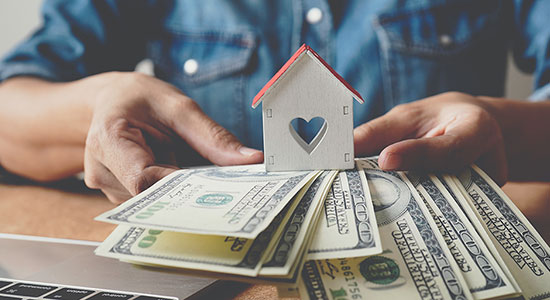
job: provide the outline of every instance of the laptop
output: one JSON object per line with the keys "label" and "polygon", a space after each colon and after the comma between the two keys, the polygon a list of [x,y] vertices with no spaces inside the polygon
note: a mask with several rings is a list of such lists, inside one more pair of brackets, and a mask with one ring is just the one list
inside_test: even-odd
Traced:
{"label": "laptop", "polygon": [[202,298],[208,288],[213,286],[216,281],[212,279],[191,277],[171,272],[164,272],[159,269],[138,267],[112,259],[96,256],[93,251],[99,243],[84,241],[5,234],[0,233],[0,300],[44,299],[56,300],[169,300],[195,298]]}

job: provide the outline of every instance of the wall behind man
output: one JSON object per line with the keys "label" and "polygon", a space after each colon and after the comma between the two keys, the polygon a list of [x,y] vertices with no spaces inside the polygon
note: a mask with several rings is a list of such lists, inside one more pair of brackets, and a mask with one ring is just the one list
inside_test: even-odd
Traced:
{"label": "wall behind man", "polygon": [[[30,34],[32,30],[38,26],[41,22],[39,11],[42,0],[0,0],[0,57],[4,55],[17,43]],[[508,69],[507,76],[506,97],[513,99],[525,99],[531,94],[532,86],[532,76],[522,73],[510,62]],[[150,73],[151,66],[147,63],[140,64],[139,70]]]}

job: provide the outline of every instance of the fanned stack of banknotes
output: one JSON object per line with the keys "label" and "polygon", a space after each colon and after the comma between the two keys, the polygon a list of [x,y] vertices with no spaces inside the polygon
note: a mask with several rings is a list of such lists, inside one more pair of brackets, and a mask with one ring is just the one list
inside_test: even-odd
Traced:
{"label": "fanned stack of banknotes", "polygon": [[304,299],[467,299],[513,298],[540,299],[550,298],[550,248],[513,203],[481,169],[474,165],[456,176],[416,174],[380,170],[376,158],[356,159],[356,169],[343,171],[266,172],[262,165],[179,170],[166,177],[147,190],[114,209],[99,216],[98,220],[120,224],[96,250],[97,254],[148,267],[169,268],[186,274],[277,285],[280,296],[300,295]]}

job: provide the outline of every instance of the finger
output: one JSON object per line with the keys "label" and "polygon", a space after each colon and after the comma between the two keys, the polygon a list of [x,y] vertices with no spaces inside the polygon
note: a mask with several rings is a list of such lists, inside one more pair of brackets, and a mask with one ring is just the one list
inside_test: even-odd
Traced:
{"label": "finger", "polygon": [[114,175],[129,192],[132,196],[136,195],[150,186],[160,179],[169,174],[177,169],[175,166],[163,165],[158,164],[154,154],[144,141],[144,138],[140,131],[130,130],[123,130],[114,133],[111,139],[104,143],[105,154],[102,158],[102,162]]}
{"label": "finger", "polygon": [[386,114],[380,117],[359,126],[354,129],[354,143],[356,155],[371,155],[380,153],[381,150],[391,144],[404,139],[414,137],[418,127],[418,121],[411,106],[398,106]]}
{"label": "finger", "polygon": [[402,170],[421,170],[425,171],[442,170],[450,171],[461,168],[470,164],[482,154],[488,150],[489,140],[487,136],[493,132],[488,128],[480,128],[478,119],[473,118],[470,120],[460,120],[459,122],[448,124],[445,129],[441,131],[442,135],[434,136],[429,136],[417,139],[410,139],[393,144],[384,149],[379,158],[379,163],[383,169]]}
{"label": "finger", "polygon": [[110,201],[116,204],[119,204],[129,199],[131,195],[128,191],[108,169],[96,160],[90,157],[90,155],[85,155],[86,157],[84,164],[85,183],[89,188],[96,189],[100,189],[107,197]]}
{"label": "finger", "polygon": [[[126,190],[132,196],[137,194],[147,188],[158,180],[177,169],[175,166],[171,166],[158,164],[153,152],[147,143],[141,130],[132,126],[126,119],[121,119],[114,122],[97,122],[100,124],[115,124],[106,128],[94,127],[90,130],[86,143],[86,160],[90,169],[94,170],[90,175],[111,173],[114,177],[122,186],[122,188],[109,186],[104,177],[91,178],[91,181],[97,180],[96,185],[112,195],[118,194],[118,190]],[[103,166],[106,170],[101,170],[99,166]]]}
{"label": "finger", "polygon": [[500,185],[505,184],[507,177],[507,172],[506,156],[503,147],[496,146],[488,151],[484,151],[464,141],[460,142],[455,137],[448,135],[441,136],[407,140],[391,145],[382,151],[379,157],[379,164],[382,169],[387,170],[402,170],[407,171],[411,170],[423,172],[441,171],[453,173],[459,171],[475,162],[492,177],[492,179]]}
{"label": "finger", "polygon": [[448,171],[454,170],[469,164],[476,158],[474,152],[468,147],[457,141],[456,137],[448,135],[406,140],[390,145],[382,151],[379,157],[379,164],[382,169],[389,170],[404,170],[427,171],[441,170]]}
{"label": "finger", "polygon": [[227,130],[207,116],[195,102],[188,102],[182,109],[179,115],[185,115],[185,117],[175,121],[173,126],[178,134],[193,148],[204,157],[215,164],[220,165],[231,165],[261,163],[263,160],[263,152],[243,146],[237,138]]}

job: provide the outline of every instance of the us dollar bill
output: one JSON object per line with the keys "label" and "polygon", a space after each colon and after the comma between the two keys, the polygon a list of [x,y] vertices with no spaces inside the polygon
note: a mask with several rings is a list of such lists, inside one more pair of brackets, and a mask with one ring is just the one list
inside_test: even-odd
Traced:
{"label": "us dollar bill", "polygon": [[321,211],[322,204],[334,179],[337,175],[339,171],[326,171],[313,182],[284,226],[281,226],[282,232],[276,243],[271,249],[260,270],[260,276],[271,276],[292,277],[296,269],[301,266],[302,258],[305,254],[309,245],[316,226],[317,220]]}
{"label": "us dollar bill", "polygon": [[433,176],[422,174],[416,174],[408,172],[407,176],[413,184],[424,202],[438,227],[451,253],[467,283],[474,298],[479,299],[487,299],[519,294],[499,264],[495,259],[465,214],[439,179]]}
{"label": "us dollar bill", "polygon": [[455,180],[457,186],[464,195],[473,210],[483,225],[483,230],[487,231],[490,238],[520,287],[523,295],[527,299],[550,299],[550,248],[521,212],[491,178],[476,166],[472,166],[450,180]]}
{"label": "us dollar bill", "polygon": [[407,179],[396,172],[383,171],[378,168],[375,159],[359,160],[360,168],[366,176],[374,206],[384,251],[378,255],[363,257],[317,260],[306,262],[299,283],[299,291],[303,299],[386,299],[390,297],[413,299],[472,299],[472,296],[462,275],[427,209],[414,188]]}
{"label": "us dollar bill", "polygon": [[303,200],[307,201],[310,197],[302,198],[306,193],[316,194],[316,190],[322,186],[318,184],[314,185],[310,182],[304,187],[263,232],[260,233],[256,239],[248,239],[230,236],[224,236],[204,235],[135,227],[127,225],[119,225],[111,234],[94,252],[98,255],[114,258],[124,261],[147,266],[166,267],[243,276],[257,276],[270,249],[276,245],[282,235],[288,235],[288,224],[292,219]]}
{"label": "us dollar bill", "polygon": [[308,172],[266,172],[263,165],[242,166],[179,170],[167,176],[143,192],[115,208],[97,217],[96,220],[119,224],[170,231],[210,235],[230,236],[251,239],[256,238],[273,220],[296,194],[303,187],[318,175],[318,171]]}
{"label": "us dollar bill", "polygon": [[321,216],[315,231],[315,236],[308,252],[308,260],[365,256],[382,253],[382,249],[374,209],[367,182],[364,172],[356,170],[341,171],[334,181],[325,201]]}
{"label": "us dollar bill", "polygon": [[485,245],[491,253],[504,272],[517,293],[521,293],[521,289],[495,246],[473,209],[469,204],[464,195],[462,190],[457,187],[461,184],[456,180],[456,177],[443,174],[436,175],[438,179],[444,186],[473,226],[476,230],[482,240],[484,241]]}

